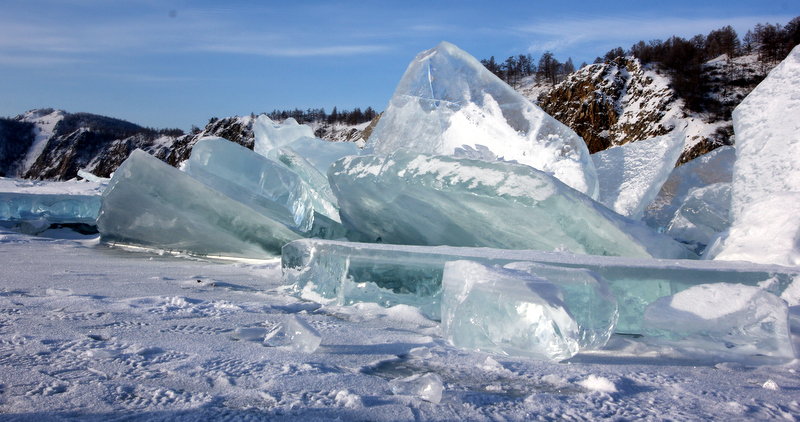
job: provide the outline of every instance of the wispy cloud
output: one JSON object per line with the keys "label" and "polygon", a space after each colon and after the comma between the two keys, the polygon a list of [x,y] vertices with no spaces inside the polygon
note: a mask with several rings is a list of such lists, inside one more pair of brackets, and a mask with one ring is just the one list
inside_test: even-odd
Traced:
{"label": "wispy cloud", "polygon": [[745,31],[760,22],[786,22],[793,16],[757,16],[716,18],[700,17],[694,18],[638,16],[605,16],[607,17],[575,18],[540,20],[516,26],[513,29],[524,35],[536,36],[538,39],[530,44],[530,51],[556,50],[567,48],[580,44],[602,40],[613,43],[634,42],[641,40],[664,39],[674,35],[688,37],[698,34],[706,34],[711,30],[730,25],[739,31]]}
{"label": "wispy cloud", "polygon": [[391,48],[386,45],[341,45],[319,46],[297,46],[275,47],[260,45],[241,45],[233,43],[228,44],[214,43],[209,44],[197,45],[193,48],[197,51],[201,51],[234,54],[241,54],[265,56],[280,57],[305,57],[328,56],[348,56],[384,52]]}

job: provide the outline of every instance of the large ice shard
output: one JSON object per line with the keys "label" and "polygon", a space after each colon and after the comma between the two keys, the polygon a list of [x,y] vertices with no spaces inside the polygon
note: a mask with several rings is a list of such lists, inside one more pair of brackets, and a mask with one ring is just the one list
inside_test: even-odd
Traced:
{"label": "large ice shard", "polygon": [[675,214],[665,233],[682,242],[693,245],[698,253],[721,233],[728,229],[730,225],[729,215],[730,203],[730,183],[717,183],[691,190]]}
{"label": "large ice shard", "polygon": [[647,307],[644,317],[644,329],[650,342],[687,350],[694,354],[711,355],[715,358],[734,359],[753,357],[769,357],[783,359],[794,359],[794,353],[789,330],[787,304],[780,298],[757,287],[723,283],[698,285],[672,295],[658,299]]}
{"label": "large ice shard", "polygon": [[351,155],[358,155],[361,151],[354,142],[333,142],[324,140],[319,138],[301,137],[289,143],[282,147],[274,149],[267,153],[267,156],[274,159],[280,159],[280,151],[292,150],[290,151],[302,157],[322,174],[326,174],[332,163],[343,157]]}
{"label": "large ice shard", "polygon": [[183,172],[168,165],[140,150],[135,150],[116,172],[103,195],[101,209],[97,224],[102,237],[105,241],[195,253],[203,255],[216,255],[251,258],[268,258],[279,254],[282,244],[301,237],[280,222],[273,220],[249,207],[211,188]]}
{"label": "large ice shard", "polygon": [[513,160],[552,174],[566,184],[594,198],[597,193],[597,180],[593,164],[584,141],[569,128],[547,114],[485,68],[479,61],[453,44],[442,42],[434,48],[420,53],[411,62],[396,89],[386,110],[369,138],[366,148],[366,153],[389,154],[400,148],[405,148],[422,153],[444,155],[465,155],[473,158]]}
{"label": "large ice shard", "polygon": [[536,251],[453,247],[434,247],[343,242],[314,239],[301,239],[285,245],[282,252],[283,280],[303,295],[316,300],[328,300],[343,304],[358,302],[374,302],[387,306],[401,303],[420,307],[425,314],[438,319],[444,264],[449,261],[466,260],[495,265],[503,265],[517,261],[527,261],[565,269],[582,268],[592,271],[605,279],[617,299],[619,310],[617,333],[640,333],[645,308],[660,297],[669,296],[695,285],[725,282],[755,286],[763,283],[774,294],[781,294],[800,273],[800,268],[735,262],[690,260],[661,260],[598,256]]}
{"label": "large ice shard", "polygon": [[658,194],[646,208],[643,219],[651,227],[662,230],[666,229],[691,190],[718,183],[730,183],[732,179],[733,165],[736,159],[736,150],[730,146],[723,146],[675,168],[661,188]]}
{"label": "large ice shard", "polygon": [[255,152],[264,156],[272,149],[284,146],[302,137],[314,137],[313,129],[307,125],[301,125],[293,118],[288,118],[282,123],[275,122],[266,115],[263,114],[258,116],[253,125],[253,130],[255,139],[254,148]]}
{"label": "large ice shard", "polygon": [[622,215],[639,220],[645,208],[656,196],[673,169],[683,149],[684,139],[683,132],[676,130],[669,134],[609,148],[592,155],[598,178],[600,191],[598,201]]}
{"label": "large ice shard", "polygon": [[194,178],[237,201],[247,205],[262,214],[305,236],[331,238],[343,236],[344,230],[339,223],[339,218],[335,200],[325,177],[299,156],[280,156],[281,162],[271,160],[234,143],[221,138],[207,137],[195,143],[191,156],[185,165],[185,171]]}
{"label": "large ice shard", "polygon": [[774,68],[768,75],[733,111],[734,130],[736,135],[736,160],[733,171],[731,207],[732,225],[728,236],[711,251],[715,259],[738,260],[800,266],[800,158],[800,94],[800,46],[796,46],[783,62]]}
{"label": "large ice shard", "polygon": [[434,156],[399,150],[387,156],[373,156],[347,157],[334,163],[328,174],[331,185],[338,200],[343,225],[364,235],[364,240],[401,244],[480,246],[515,249],[564,250],[587,254],[669,258],[686,257],[691,254],[682,246],[666,236],[656,233],[644,225],[620,216],[544,172],[522,164],[495,161],[491,162],[443,156]]}
{"label": "large ice shard", "polygon": [[581,350],[600,348],[605,345],[615,328],[618,314],[616,302],[602,278],[586,270],[561,268],[526,262],[511,263],[503,267],[486,265],[471,261],[451,261],[444,265],[442,301],[442,335],[456,347],[547,360],[559,361],[573,356]]}
{"label": "large ice shard", "polygon": [[11,221],[44,220],[53,223],[75,223],[94,224],[100,210],[101,201],[99,195],[42,194],[10,192],[0,192],[0,220]]}

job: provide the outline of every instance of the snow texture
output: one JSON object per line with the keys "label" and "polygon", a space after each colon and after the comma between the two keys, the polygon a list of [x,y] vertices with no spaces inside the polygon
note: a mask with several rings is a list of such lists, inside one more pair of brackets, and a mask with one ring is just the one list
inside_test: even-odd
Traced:
{"label": "snow texture", "polygon": [[211,188],[140,150],[135,150],[116,172],[102,198],[102,207],[97,222],[98,228],[105,241],[187,252],[202,255],[214,255],[253,258],[268,258],[280,253],[280,246],[300,236],[282,224]]}
{"label": "snow texture", "polygon": [[654,232],[644,225],[622,217],[544,172],[525,165],[498,161],[490,162],[443,156],[434,156],[399,150],[387,156],[347,157],[334,163],[328,174],[332,189],[338,200],[342,222],[346,227],[362,234],[361,239],[399,244],[478,246],[518,249],[563,250],[585,254],[673,258],[690,256],[691,252],[668,237]]}
{"label": "snow texture", "polygon": [[483,149],[489,153],[483,156],[493,159],[512,160],[548,172],[573,188],[594,198],[597,194],[597,177],[586,146],[582,139],[570,129],[547,114],[486,69],[479,61],[453,44],[443,42],[432,49],[421,52],[412,60],[397,87],[386,110],[369,138],[365,152],[372,154],[389,154],[402,147],[421,153],[445,155],[455,155]]}
{"label": "snow texture", "polygon": [[786,303],[778,297],[757,287],[723,283],[694,286],[671,296],[661,298],[650,305],[645,312],[645,330],[651,341],[661,342],[678,347],[694,349],[696,353],[706,353],[733,359],[739,357],[764,356],[787,360],[795,357],[790,338],[788,322],[788,309]]}
{"label": "snow texture", "polygon": [[640,219],[646,206],[654,199],[672,171],[683,149],[684,137],[682,131],[675,130],[669,134],[645,140],[633,142],[609,148],[591,155],[598,175],[600,191],[598,201],[620,214],[636,220]]}
{"label": "snow texture", "polygon": [[442,298],[442,336],[457,347],[544,360],[558,361],[572,357],[583,349],[600,348],[605,345],[615,328],[618,313],[615,300],[602,279],[585,270],[558,268],[523,262],[509,264],[502,268],[469,261],[454,261],[445,263]]}
{"label": "snow texture", "polygon": [[797,46],[733,111],[734,126],[737,142],[737,154],[733,172],[731,209],[732,225],[727,238],[712,251],[715,259],[728,260],[741,260],[788,265],[800,265],[800,147],[800,89],[800,46]]}

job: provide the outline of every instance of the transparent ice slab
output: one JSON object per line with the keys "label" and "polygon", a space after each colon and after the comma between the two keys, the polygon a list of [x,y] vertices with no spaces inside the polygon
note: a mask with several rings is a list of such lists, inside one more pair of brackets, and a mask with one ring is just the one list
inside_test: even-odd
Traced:
{"label": "transparent ice slab", "polygon": [[670,296],[661,298],[649,305],[644,313],[644,328],[648,342],[688,350],[693,354],[708,355],[723,359],[737,359],[751,357],[767,357],[783,359],[794,359],[794,352],[789,331],[787,303],[780,298],[758,287],[724,283],[697,285]]}
{"label": "transparent ice slab", "polygon": [[678,208],[682,205],[691,190],[718,183],[730,183],[732,179],[733,165],[736,158],[736,150],[730,146],[723,146],[683,164],[672,171],[667,180],[662,186],[656,198],[649,204],[644,212],[643,220],[651,227],[663,230],[668,227]]}
{"label": "transparent ice slab", "polygon": [[334,163],[328,174],[332,189],[338,200],[342,222],[347,228],[364,235],[353,239],[397,244],[477,246],[518,249],[561,250],[587,254],[647,257],[690,257],[692,253],[669,237],[655,232],[643,224],[621,216],[543,172],[522,164],[495,161],[491,162],[443,156],[434,156],[399,150],[387,156],[347,157]]}
{"label": "transparent ice slab", "polygon": [[666,234],[682,242],[694,245],[698,253],[721,233],[728,229],[730,225],[729,213],[730,207],[730,183],[718,183],[691,190],[686,197],[667,228]]}
{"label": "transparent ice slab", "polygon": [[442,335],[455,346],[468,349],[554,361],[566,360],[584,349],[594,349],[603,347],[615,329],[618,315],[616,301],[602,278],[586,270],[554,267],[526,262],[515,262],[502,267],[487,265],[471,261],[451,261],[444,265],[442,300]]}
{"label": "transparent ice slab", "polygon": [[257,212],[251,208],[209,187],[185,173],[168,165],[140,150],[135,150],[116,172],[103,195],[102,206],[97,222],[98,229],[104,241],[187,252],[203,255],[217,255],[250,258],[269,258],[279,254],[282,244],[301,237],[283,224]]}
{"label": "transparent ice slab", "polygon": [[273,121],[266,115],[263,114],[258,116],[253,125],[253,131],[255,139],[254,144],[254,152],[266,157],[268,153],[272,149],[284,146],[302,137],[314,137],[313,130],[309,125],[301,125],[293,118],[288,118],[284,122],[280,123]]}
{"label": "transparent ice slab", "polygon": [[100,211],[101,199],[100,195],[74,195],[19,193],[14,192],[0,192],[0,220],[11,221],[46,220],[52,223],[79,223],[94,224]]}
{"label": "transparent ice slab", "polygon": [[636,220],[640,219],[646,206],[654,199],[674,168],[683,149],[684,135],[681,131],[676,130],[666,135],[612,147],[591,155],[597,172],[600,192],[597,200],[618,213]]}
{"label": "transparent ice slab", "polygon": [[421,153],[443,155],[466,155],[476,158],[476,152],[485,159],[498,159],[511,160],[528,165],[551,174],[573,188],[594,198],[597,194],[597,179],[594,167],[585,143],[574,131],[547,114],[485,68],[477,59],[450,43],[443,42],[432,49],[421,52],[412,60],[398,85],[388,106],[372,133],[365,148],[365,153],[383,155],[389,154],[402,147]]}
{"label": "transparent ice slab", "polygon": [[[323,175],[326,174],[332,163],[343,157],[351,155],[358,155],[361,151],[355,143],[351,142],[331,142],[319,138],[301,137],[291,142],[280,148],[274,150],[287,149],[302,157]],[[268,157],[275,159],[278,157],[272,153],[267,153]]]}
{"label": "transparent ice slab", "polygon": [[518,261],[526,261],[571,269],[582,268],[592,271],[605,279],[617,300],[619,311],[617,333],[642,333],[641,324],[645,308],[659,298],[672,295],[695,285],[725,282],[754,286],[764,282],[765,289],[779,295],[800,273],[800,267],[789,267],[738,262],[622,258],[535,251],[480,248],[410,246],[331,241],[316,239],[301,239],[285,245],[282,254],[283,282],[289,284],[306,297],[346,304],[358,302],[373,302],[388,306],[400,303],[420,307],[425,314],[434,319],[440,319],[441,287],[444,266],[447,261],[470,260],[485,264],[502,265]]}
{"label": "transparent ice slab", "polygon": [[207,136],[195,144],[191,156],[185,165],[186,173],[216,190],[303,235],[326,238],[336,238],[344,235],[344,230],[339,223],[338,213],[326,178],[298,156],[280,156],[281,161],[273,161],[225,139]]}

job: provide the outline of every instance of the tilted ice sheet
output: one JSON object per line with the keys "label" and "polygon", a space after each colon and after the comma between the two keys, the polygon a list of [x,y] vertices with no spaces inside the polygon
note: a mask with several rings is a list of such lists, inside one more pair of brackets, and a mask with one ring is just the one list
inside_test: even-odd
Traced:
{"label": "tilted ice sheet", "polygon": [[[359,154],[361,150],[354,142],[333,142],[324,140],[319,138],[301,137],[282,147],[274,150],[289,149],[306,160],[324,176],[327,172],[332,163],[346,156]],[[273,153],[267,153],[267,156],[274,159]]]}
{"label": "tilted ice sheet", "polygon": [[[800,265],[800,214],[797,210],[800,195],[800,112],[800,47],[799,45],[734,109],[733,118],[737,149],[733,174],[731,208],[732,224],[729,236],[713,250],[715,258],[729,260],[735,259],[789,265]],[[763,252],[762,247],[774,239],[767,254]],[[776,209],[782,209],[786,215],[776,215]]]}
{"label": "tilted ice sheet", "polygon": [[479,246],[518,249],[560,250],[597,255],[684,257],[691,255],[684,247],[666,236],[656,233],[645,225],[620,216],[544,172],[522,164],[464,159],[447,156],[434,156],[399,150],[387,156],[347,157],[334,163],[328,174],[332,189],[338,200],[343,225],[364,235],[363,240],[400,244]]}
{"label": "tilted ice sheet", "polygon": [[284,122],[280,123],[273,121],[267,115],[263,114],[258,116],[253,125],[253,131],[255,139],[254,148],[255,152],[264,156],[272,149],[284,146],[302,137],[314,137],[313,130],[309,125],[301,125],[293,118],[288,118]]}
{"label": "tilted ice sheet", "polygon": [[789,332],[787,304],[780,298],[758,287],[724,283],[697,285],[673,295],[661,298],[649,305],[645,311],[644,324],[647,341],[691,350],[694,354],[703,353],[729,359],[763,356],[784,359],[795,358]]}
{"label": "tilted ice sheet", "polygon": [[338,213],[326,179],[300,157],[295,157],[274,161],[253,152],[239,145],[221,138],[209,137],[197,141],[184,168],[187,174],[239,202],[305,236],[336,237],[345,233],[338,223]]}
{"label": "tilted ice sheet", "polygon": [[527,262],[515,262],[502,267],[483,264],[471,261],[452,261],[445,264],[442,285],[442,335],[456,347],[545,360],[559,361],[573,356],[581,350],[591,348],[600,348],[605,345],[615,328],[617,320],[617,305],[606,284],[600,277],[586,270],[553,267]]}
{"label": "tilted ice sheet", "polygon": [[331,241],[315,239],[301,239],[285,245],[282,251],[283,280],[309,299],[347,304],[357,302],[375,302],[385,306],[404,304],[420,307],[425,314],[433,318],[441,318],[438,313],[444,264],[449,261],[469,260],[487,264],[506,264],[517,261],[528,261],[556,267],[583,268],[594,272],[606,280],[617,299],[620,313],[616,331],[622,333],[640,333],[644,309],[651,303],[661,297],[668,296],[695,285],[725,282],[755,286],[765,281],[765,288],[775,294],[781,294],[800,273],[800,267],[794,267],[718,261],[643,259],[616,257],[607,257],[549,252],[482,248],[410,246]]}
{"label": "tilted ice sheet", "polygon": [[609,148],[591,155],[597,172],[600,191],[597,201],[622,215],[639,220],[645,208],[656,196],[674,168],[675,164],[683,150],[684,135],[681,131],[675,130],[669,134]]}
{"label": "tilted ice sheet", "polygon": [[300,237],[283,224],[267,217],[194,179],[187,174],[164,163],[141,150],[135,150],[116,172],[102,198],[102,207],[97,222],[102,239],[108,241],[181,251],[205,255],[218,255],[251,258],[269,258],[279,253],[282,245]]}
{"label": "tilted ice sheet", "polygon": [[592,197],[597,195],[597,180],[593,164],[584,141],[569,128],[547,114],[485,68],[479,61],[453,44],[442,42],[434,48],[420,53],[411,62],[398,85],[386,110],[369,138],[365,153],[389,154],[402,147],[421,153],[446,155],[465,154],[475,158],[474,151],[482,151],[481,156],[487,159],[513,160],[552,174],[571,187]]}
{"label": "tilted ice sheet", "polygon": [[658,229],[666,229],[669,225],[677,210],[683,203],[691,190],[717,183],[730,183],[732,179],[733,165],[736,159],[736,150],[730,146],[723,146],[681,165],[673,170],[655,198],[646,208],[643,219],[649,226]]}
{"label": "tilted ice sheet", "polygon": [[665,233],[682,242],[695,245],[697,253],[704,248],[721,233],[728,229],[730,225],[729,215],[730,203],[730,183],[717,183],[691,190],[675,214]]}

